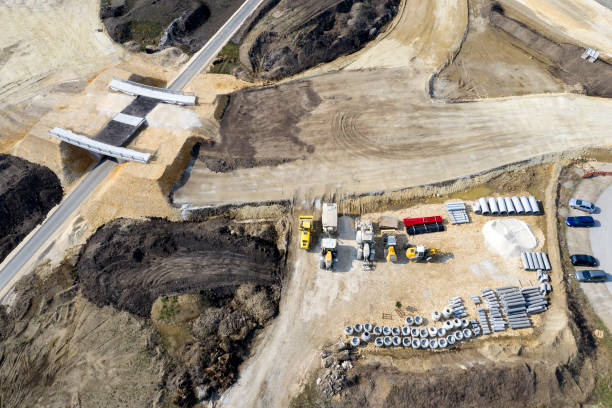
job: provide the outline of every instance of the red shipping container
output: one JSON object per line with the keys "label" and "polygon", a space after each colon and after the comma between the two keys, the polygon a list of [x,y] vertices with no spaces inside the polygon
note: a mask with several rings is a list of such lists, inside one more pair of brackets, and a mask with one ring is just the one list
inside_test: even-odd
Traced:
{"label": "red shipping container", "polygon": [[415,226],[420,225],[427,224],[442,223],[442,217],[440,216],[433,216],[431,217],[409,218],[404,218],[403,221],[405,227]]}

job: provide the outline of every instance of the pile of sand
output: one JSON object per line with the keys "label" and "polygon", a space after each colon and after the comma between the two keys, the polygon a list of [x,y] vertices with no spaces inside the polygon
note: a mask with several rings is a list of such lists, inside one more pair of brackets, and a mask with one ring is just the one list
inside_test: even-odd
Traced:
{"label": "pile of sand", "polygon": [[505,258],[511,258],[519,256],[521,252],[534,249],[537,247],[538,242],[535,236],[525,222],[514,219],[501,219],[487,222],[484,226],[482,231],[484,236],[486,245],[489,250],[500,255]]}
{"label": "pile of sand", "polygon": [[197,113],[191,110],[171,105],[163,104],[159,104],[146,116],[147,122],[149,127],[158,128],[177,130],[186,130],[201,127],[202,123]]}

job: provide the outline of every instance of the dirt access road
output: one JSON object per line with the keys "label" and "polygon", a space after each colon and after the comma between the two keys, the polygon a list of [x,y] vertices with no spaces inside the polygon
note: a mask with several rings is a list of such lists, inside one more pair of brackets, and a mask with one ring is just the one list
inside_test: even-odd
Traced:
{"label": "dirt access road", "polygon": [[[609,143],[612,101],[571,94],[532,95],[482,100],[470,103],[445,104],[431,99],[428,92],[429,78],[450,59],[461,43],[467,24],[467,6],[465,1],[431,2],[408,0],[391,32],[362,51],[333,64],[344,64],[344,70],[319,75],[315,72],[299,80],[286,82],[277,87],[249,90],[236,99],[227,110],[220,136],[220,144],[250,147],[242,152],[229,151],[229,157],[266,160],[288,158],[289,162],[273,167],[268,166],[215,173],[200,162],[192,169],[190,180],[174,194],[175,204],[209,205],[295,198],[297,202],[311,203],[312,198],[326,194],[346,194],[398,189],[470,175],[488,169],[548,153],[577,149],[587,145]],[[286,102],[279,106],[277,97]]]}

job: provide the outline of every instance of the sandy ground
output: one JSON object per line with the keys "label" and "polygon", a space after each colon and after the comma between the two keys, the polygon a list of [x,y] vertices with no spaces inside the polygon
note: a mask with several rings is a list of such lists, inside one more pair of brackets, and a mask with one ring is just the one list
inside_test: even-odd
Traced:
{"label": "sandy ground", "polygon": [[10,0],[0,3],[0,25],[4,28],[0,43],[0,107],[9,101],[13,103],[25,99],[38,90],[48,85],[94,73],[102,67],[117,60],[122,53],[119,47],[115,46],[102,29],[102,25],[99,19],[99,0]]}
{"label": "sandy ground", "polygon": [[[407,238],[411,244],[420,244],[441,249],[445,254],[439,261],[426,264],[407,263],[402,253],[397,264],[387,263],[382,259],[377,260],[373,271],[362,271],[360,262],[356,260],[356,247],[353,217],[343,216],[339,218],[339,262],[334,272],[318,269],[318,251],[298,252],[293,259],[291,277],[284,291],[280,315],[259,341],[255,355],[242,366],[239,380],[221,400],[223,406],[238,406],[239,401],[248,406],[274,407],[287,406],[288,400],[308,379],[308,372],[319,364],[318,350],[321,345],[343,337],[342,330],[344,325],[367,321],[378,325],[402,325],[402,316],[419,314],[430,320],[432,310],[441,310],[451,297],[462,296],[469,314],[474,318],[476,308],[469,296],[480,294],[480,289],[509,285],[526,286],[536,282],[534,273],[522,270],[520,258],[505,259],[487,249],[482,232],[483,225],[492,218],[469,214],[473,222],[462,225],[448,225],[447,231]],[[534,325],[540,329],[513,330],[476,340],[466,353],[435,353],[412,350],[403,350],[392,354],[369,346],[364,350],[366,360],[385,362],[403,370],[422,371],[440,363],[466,367],[478,361],[511,359],[516,350],[514,341],[521,335],[520,345],[533,346],[544,340],[533,338],[534,330],[541,330],[543,314],[532,318]],[[380,215],[400,217],[445,214],[443,204],[430,204],[382,214],[366,214],[362,218],[377,221]],[[546,251],[547,245],[541,226],[541,217],[515,217],[527,222],[538,239],[538,249]],[[399,300],[404,308],[398,310],[394,304]],[[562,325],[550,331],[555,337]],[[563,303],[555,303],[561,312]],[[383,257],[383,251],[378,251],[378,257]]]}
{"label": "sandy ground", "polygon": [[515,14],[520,17],[519,19],[544,31],[552,34],[562,41],[597,49],[607,59],[612,58],[612,16],[612,9],[594,0],[501,0],[500,2],[507,10],[509,17]]}
{"label": "sandy ground", "polygon": [[[588,229],[578,228],[566,228],[566,236],[569,254],[562,254],[566,256],[573,254],[587,254],[595,256],[601,264],[595,268],[583,267],[577,267],[567,272],[573,275],[574,270],[589,269],[600,269],[612,274],[612,254],[609,249],[609,244],[612,240],[612,228],[610,214],[612,214],[612,177],[607,177],[595,177],[588,179],[582,179],[576,184],[571,183],[565,187],[574,189],[574,197],[593,202],[600,210],[591,216],[600,222],[596,227]],[[581,288],[588,298],[594,310],[608,328],[612,330],[612,277],[606,283],[580,283]],[[560,203],[564,206],[559,211],[559,217],[587,215],[583,212],[567,207],[567,203]],[[612,171],[612,164],[606,163],[594,163],[594,168],[601,171]],[[582,174],[583,170],[578,168],[574,170]]]}

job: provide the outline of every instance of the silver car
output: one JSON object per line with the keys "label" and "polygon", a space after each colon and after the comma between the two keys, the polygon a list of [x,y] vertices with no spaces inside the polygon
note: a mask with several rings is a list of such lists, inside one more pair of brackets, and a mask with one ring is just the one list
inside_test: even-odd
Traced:
{"label": "silver car", "polygon": [[573,198],[569,200],[569,206],[576,209],[590,213],[594,212],[596,208],[594,204],[587,201],[582,200],[574,198]]}

